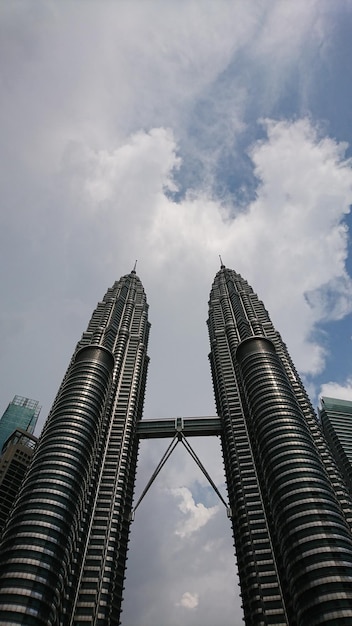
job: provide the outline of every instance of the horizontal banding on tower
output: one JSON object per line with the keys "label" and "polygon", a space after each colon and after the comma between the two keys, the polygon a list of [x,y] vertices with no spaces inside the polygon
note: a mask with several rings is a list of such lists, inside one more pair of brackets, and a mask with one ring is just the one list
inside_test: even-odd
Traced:
{"label": "horizontal banding on tower", "polygon": [[[27,619],[35,619],[38,626],[56,623],[56,615],[62,611],[64,589],[63,580],[72,566],[72,558],[77,544],[77,532],[84,513],[84,492],[87,477],[91,471],[101,421],[114,365],[114,357],[106,348],[99,346],[86,346],[77,352],[69,369],[49,417],[3,537],[0,579],[1,599],[6,598],[6,605],[0,602],[0,611],[6,614],[7,623],[18,623],[20,613],[24,624]],[[26,574],[18,573],[17,559],[26,562]]]}
{"label": "horizontal banding on tower", "polygon": [[[331,612],[334,606],[335,613],[343,615],[346,608],[352,609],[352,543],[349,529],[339,508],[334,492],[314,443],[304,416],[299,406],[281,361],[272,342],[265,337],[246,338],[238,345],[236,353],[248,409],[248,423],[265,494],[277,537],[281,560],[285,569],[298,624],[331,624]],[[305,511],[303,519],[298,511]],[[340,576],[344,567],[345,577]],[[328,572],[329,582],[326,586]]]}

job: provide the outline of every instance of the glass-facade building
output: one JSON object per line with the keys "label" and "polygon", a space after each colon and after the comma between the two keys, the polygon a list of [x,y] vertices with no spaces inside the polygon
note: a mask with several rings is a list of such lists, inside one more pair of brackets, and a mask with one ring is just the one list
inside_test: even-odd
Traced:
{"label": "glass-facade building", "polygon": [[321,406],[319,413],[324,433],[338,465],[343,475],[352,495],[352,401],[345,400],[327,397],[321,397]]}
{"label": "glass-facade building", "polygon": [[310,626],[352,623],[352,540],[351,529],[352,513],[351,500],[344,482],[338,472],[309,399],[280,334],[275,329],[263,304],[248,284],[239,274],[223,266],[215,277],[210,296],[208,325],[211,349],[210,358],[218,413],[222,421],[222,443],[245,621],[248,626],[270,624]]}
{"label": "glass-facade building", "polygon": [[0,420],[0,453],[5,442],[17,428],[33,433],[36,425],[41,408],[38,401],[17,395],[16,395],[3,414]]}

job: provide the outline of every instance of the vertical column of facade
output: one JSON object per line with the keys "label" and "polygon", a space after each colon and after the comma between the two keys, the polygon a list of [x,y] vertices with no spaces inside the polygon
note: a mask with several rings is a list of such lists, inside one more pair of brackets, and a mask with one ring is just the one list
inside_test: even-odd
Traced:
{"label": "vertical column of facade", "polygon": [[222,446],[230,505],[232,512],[232,520],[241,589],[242,603],[246,623],[251,625],[274,624],[287,625],[289,620],[277,568],[267,516],[245,416],[245,408],[241,396],[239,371],[235,356],[237,347],[241,340],[250,334],[250,325],[237,294],[233,293],[232,301],[236,303],[237,317],[234,316],[224,272],[220,272],[214,282],[210,297],[208,326],[211,344],[210,359],[218,414],[221,418],[223,427]]}
{"label": "vertical column of facade", "polygon": [[276,550],[282,561],[290,595],[298,624],[316,625],[346,623],[352,613],[352,536],[320,456],[314,444],[310,430],[300,409],[282,364],[271,341],[263,337],[252,337],[242,341],[237,350],[237,358],[248,408],[248,418],[251,423],[253,442],[257,448],[258,467],[267,496],[267,507],[271,512],[277,540]]}
{"label": "vertical column of facade", "polygon": [[44,434],[39,443],[16,504],[3,535],[0,562],[0,622],[8,624],[29,624],[46,626],[59,623],[70,574],[77,549],[78,531],[83,513],[87,482],[92,470],[92,455],[96,445],[100,419],[105,407],[114,361],[112,354],[105,347],[85,347],[76,353],[47,424]]}

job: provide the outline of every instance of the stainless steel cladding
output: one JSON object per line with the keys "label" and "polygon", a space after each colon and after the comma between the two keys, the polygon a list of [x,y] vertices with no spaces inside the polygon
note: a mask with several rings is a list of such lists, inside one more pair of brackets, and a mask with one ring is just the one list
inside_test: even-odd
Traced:
{"label": "stainless steel cladding", "polygon": [[134,432],[142,413],[148,359],[146,351],[149,331],[146,298],[139,278],[132,272],[114,284],[94,311],[87,330],[79,341],[45,426],[27,476],[3,535],[0,562],[0,623],[68,626],[72,624],[118,624],[123,583],[138,444]]}
{"label": "stainless steel cladding", "polygon": [[222,443],[238,564],[245,620],[249,625],[272,624],[307,626],[350,623],[352,616],[352,564],[351,501],[344,483],[334,463],[305,390],[280,335],[275,329],[263,304],[248,284],[239,274],[222,266],[215,278],[210,296],[208,322],[211,350],[210,356],[216,401],[223,428]]}

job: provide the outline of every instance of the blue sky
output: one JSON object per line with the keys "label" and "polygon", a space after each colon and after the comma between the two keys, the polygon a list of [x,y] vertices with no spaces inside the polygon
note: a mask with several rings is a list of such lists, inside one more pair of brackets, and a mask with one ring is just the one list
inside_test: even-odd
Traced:
{"label": "blue sky", "polygon": [[[166,0],[71,1],[13,0],[0,6],[0,77],[2,89],[0,167],[1,204],[0,255],[2,306],[0,314],[0,378],[2,410],[16,393],[36,398],[43,404],[41,424],[46,417],[73,350],[98,300],[115,280],[132,269],[135,260],[150,303],[150,365],[144,416],[211,415],[215,412],[208,360],[207,300],[221,254],[225,264],[242,273],[263,300],[282,335],[316,405],[321,392],[352,399],[351,345],[352,273],[351,241],[352,157],[351,1],[301,0],[291,3],[284,0]],[[184,451],[177,449],[138,511],[132,530],[123,626],[226,625],[241,621],[230,528],[224,510]],[[215,482],[226,493],[218,441],[197,440],[193,445]],[[142,442],[136,493],[141,491],[162,455],[163,442]]]}

